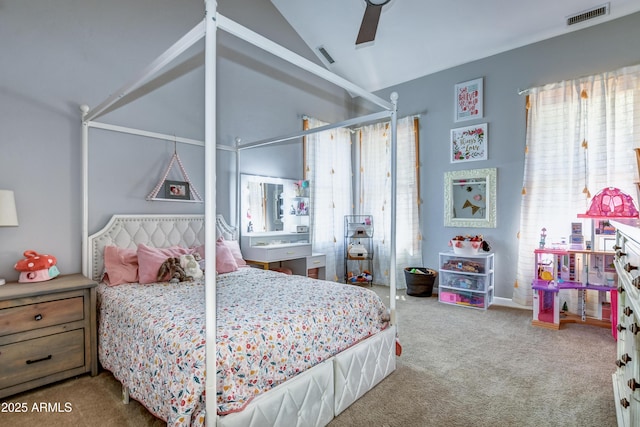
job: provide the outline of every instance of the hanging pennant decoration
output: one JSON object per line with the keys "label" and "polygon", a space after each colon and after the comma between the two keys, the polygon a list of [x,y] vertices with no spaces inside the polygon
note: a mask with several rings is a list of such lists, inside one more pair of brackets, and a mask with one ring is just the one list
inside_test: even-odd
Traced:
{"label": "hanging pennant decoration", "polygon": [[465,208],[469,208],[470,206],[472,213],[472,215],[475,215],[477,211],[481,209],[481,207],[474,205],[468,200],[467,199],[463,205],[463,209]]}

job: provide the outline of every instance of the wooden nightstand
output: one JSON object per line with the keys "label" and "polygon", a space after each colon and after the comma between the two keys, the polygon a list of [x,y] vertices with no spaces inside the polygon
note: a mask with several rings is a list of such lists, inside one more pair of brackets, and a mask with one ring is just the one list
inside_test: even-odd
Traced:
{"label": "wooden nightstand", "polygon": [[60,276],[47,282],[29,283],[10,283],[0,286],[0,398],[8,396],[53,382],[89,372],[94,376],[98,374],[96,316],[96,283],[80,274]]}

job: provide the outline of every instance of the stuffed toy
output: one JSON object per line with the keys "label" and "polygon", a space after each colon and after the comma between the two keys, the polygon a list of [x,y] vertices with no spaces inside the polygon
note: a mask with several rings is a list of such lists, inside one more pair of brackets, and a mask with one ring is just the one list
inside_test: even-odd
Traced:
{"label": "stuffed toy", "polygon": [[171,283],[176,283],[181,282],[188,281],[192,280],[185,272],[180,263],[180,259],[176,257],[170,257],[160,266],[157,277],[158,282],[164,281],[168,274],[170,284]]}
{"label": "stuffed toy", "polygon": [[199,255],[197,253],[193,255],[189,254],[181,255],[180,258],[180,265],[184,271],[185,274],[193,279],[200,279],[204,274],[198,262]]}
{"label": "stuffed toy", "polygon": [[21,283],[46,281],[54,278],[59,275],[59,271],[56,265],[57,261],[54,256],[45,254],[39,254],[32,250],[28,250],[23,253],[25,259],[19,261],[13,266],[16,270],[21,272],[18,281]]}
{"label": "stuffed toy", "polygon": [[355,275],[351,272],[348,273],[348,281],[352,283],[357,283],[370,282],[372,281],[372,277],[371,273],[367,270],[365,270],[361,273],[357,275]]}

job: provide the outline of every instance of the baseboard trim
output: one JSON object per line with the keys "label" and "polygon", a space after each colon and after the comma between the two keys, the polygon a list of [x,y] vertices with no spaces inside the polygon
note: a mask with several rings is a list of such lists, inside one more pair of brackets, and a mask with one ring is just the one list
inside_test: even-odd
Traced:
{"label": "baseboard trim", "polygon": [[[499,306],[522,309],[532,311],[533,308],[530,306],[526,306],[516,303],[512,299],[501,297],[494,297],[493,300],[492,305]],[[434,287],[433,292],[434,297],[438,298],[438,294],[439,288]]]}
{"label": "baseboard trim", "polygon": [[515,308],[523,309],[531,311],[532,307],[528,306],[524,306],[514,302],[512,299],[500,297],[494,297],[493,301],[493,305],[500,306]]}

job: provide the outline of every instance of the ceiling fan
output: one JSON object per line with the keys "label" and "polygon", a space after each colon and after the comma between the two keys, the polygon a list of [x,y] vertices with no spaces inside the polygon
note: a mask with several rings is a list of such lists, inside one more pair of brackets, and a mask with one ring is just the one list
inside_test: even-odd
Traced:
{"label": "ceiling fan", "polygon": [[390,0],[365,0],[366,6],[360,29],[356,41],[356,45],[373,41],[375,38],[379,20],[383,6],[390,2]]}

